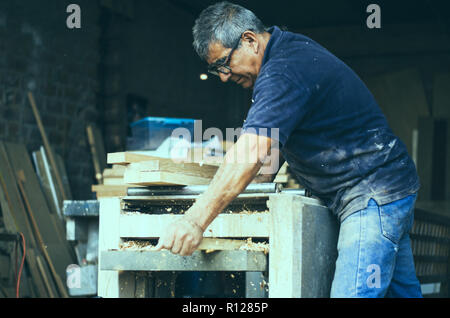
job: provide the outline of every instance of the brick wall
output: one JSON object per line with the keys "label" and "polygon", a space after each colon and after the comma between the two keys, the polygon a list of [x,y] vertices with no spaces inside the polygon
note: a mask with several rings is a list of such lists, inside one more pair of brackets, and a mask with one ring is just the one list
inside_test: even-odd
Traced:
{"label": "brick wall", "polygon": [[98,39],[100,34],[98,24],[99,10],[97,1],[82,0],[76,1],[82,7],[82,29],[69,30],[66,26],[66,6],[72,2],[63,0],[17,1],[0,0],[0,140],[26,144],[30,152],[38,149],[43,143],[34,117],[26,96],[29,89],[33,92],[48,136],[54,151],[62,156],[65,162],[74,198],[78,199],[91,197],[90,186],[94,176],[91,158],[85,131],[86,122],[97,120],[99,115],[96,106],[96,94],[98,86],[97,68],[99,61]]}

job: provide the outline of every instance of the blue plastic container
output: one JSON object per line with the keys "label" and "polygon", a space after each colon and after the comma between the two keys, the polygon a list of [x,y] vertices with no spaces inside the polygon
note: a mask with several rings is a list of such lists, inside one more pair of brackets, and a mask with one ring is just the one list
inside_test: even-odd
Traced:
{"label": "blue plastic container", "polygon": [[189,130],[191,135],[191,142],[194,137],[194,125],[195,121],[194,119],[178,118],[152,117],[147,117],[131,124],[132,137],[129,142],[128,146],[128,150],[155,150],[163,143],[165,139],[171,136],[174,129],[179,128],[185,128]]}

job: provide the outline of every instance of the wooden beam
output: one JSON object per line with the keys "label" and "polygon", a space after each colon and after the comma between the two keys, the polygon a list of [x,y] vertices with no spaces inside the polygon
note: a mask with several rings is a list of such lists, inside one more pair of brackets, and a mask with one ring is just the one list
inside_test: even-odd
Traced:
{"label": "wooden beam", "polygon": [[[119,273],[115,271],[102,270],[103,258],[99,255],[104,251],[112,249],[118,249],[121,242],[119,235],[120,198],[104,198],[100,200],[99,223],[99,239],[98,246],[99,244],[98,273],[98,296],[106,298],[117,298],[121,296]],[[124,277],[125,281],[131,280]]]}
{"label": "wooden beam", "polygon": [[[246,238],[251,237],[255,237],[265,238],[269,237],[269,212],[258,212],[256,213],[244,213],[220,214],[208,227],[205,231],[204,237],[227,237],[232,238],[242,237]],[[129,238],[159,238],[164,232],[169,224],[184,216],[180,215],[156,215],[133,213],[121,213],[119,223],[120,229],[119,233],[120,237]]]}
{"label": "wooden beam", "polygon": [[132,163],[151,160],[156,159],[162,159],[158,157],[157,157],[140,154],[129,152],[119,152],[115,153],[108,153],[107,156],[107,164],[127,165],[131,163]]}
{"label": "wooden beam", "polygon": [[[67,290],[62,282],[61,278],[56,271],[54,266],[54,262],[47,251],[47,246],[46,246],[42,237],[41,232],[38,226],[31,206],[29,201],[25,190],[23,184],[26,181],[24,172],[20,169],[17,174],[18,176],[18,184],[24,200],[33,229],[42,252],[48,264],[59,291],[64,298],[68,298]],[[45,277],[44,280],[45,283]]]}
{"label": "wooden beam", "polygon": [[196,251],[190,256],[185,257],[173,254],[168,251],[145,252],[131,251],[105,251],[101,252],[101,260],[102,258],[101,270],[130,271],[252,271],[265,271],[267,268],[267,261],[266,256],[263,252],[259,252],[239,250],[229,250],[211,253],[207,253]]}
{"label": "wooden beam", "polygon": [[88,124],[86,128],[88,139],[92,155],[93,163],[95,171],[95,176],[99,185],[103,183],[102,179],[103,179],[102,175],[104,170],[107,166],[106,159],[106,154],[104,148],[103,139],[100,130],[93,124]]}
{"label": "wooden beam", "polygon": [[129,164],[126,169],[124,175],[124,179],[125,183],[149,186],[150,185],[195,185],[208,184],[214,176],[217,171],[218,167],[210,165],[202,165],[195,163],[176,163],[170,159],[159,159],[157,160],[153,160]]}
{"label": "wooden beam", "polygon": [[181,174],[177,173],[173,173],[164,171],[144,172],[132,171],[125,174],[124,180],[126,184],[140,185],[144,186],[163,185],[202,185],[209,184],[211,180],[210,178],[206,178]]}

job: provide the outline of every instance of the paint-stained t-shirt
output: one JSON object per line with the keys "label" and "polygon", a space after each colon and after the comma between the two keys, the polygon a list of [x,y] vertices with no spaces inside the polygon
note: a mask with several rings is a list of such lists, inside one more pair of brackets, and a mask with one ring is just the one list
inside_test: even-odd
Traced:
{"label": "paint-stained t-shirt", "polygon": [[265,51],[261,68],[253,89],[253,102],[243,126],[243,131],[253,132],[266,131],[277,128],[281,152],[299,181],[335,213],[341,221],[354,212],[365,208],[371,197],[380,205],[386,204],[417,192],[420,186],[415,166],[409,155],[403,142],[394,135],[373,96],[359,77],[343,62],[313,40],[305,36],[281,30],[277,27],[273,27],[269,30],[271,36]]}

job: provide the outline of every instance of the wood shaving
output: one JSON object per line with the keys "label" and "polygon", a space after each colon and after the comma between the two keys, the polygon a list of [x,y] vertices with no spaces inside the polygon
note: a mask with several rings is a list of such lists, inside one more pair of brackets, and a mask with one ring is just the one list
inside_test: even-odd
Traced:
{"label": "wood shaving", "polygon": [[269,251],[269,244],[264,242],[261,242],[257,243],[253,242],[251,238],[247,238],[247,243],[239,248],[241,250],[258,251],[262,251],[263,253],[267,255]]}
{"label": "wood shaving", "polygon": [[127,241],[121,244],[120,245],[120,249],[124,250],[139,251],[150,251],[155,250],[155,246],[148,242],[136,241]]}

